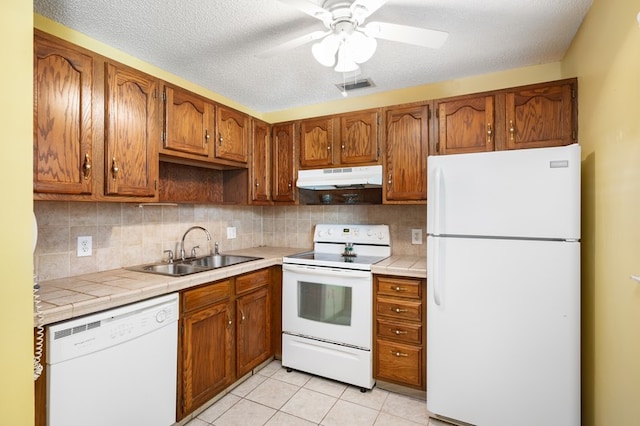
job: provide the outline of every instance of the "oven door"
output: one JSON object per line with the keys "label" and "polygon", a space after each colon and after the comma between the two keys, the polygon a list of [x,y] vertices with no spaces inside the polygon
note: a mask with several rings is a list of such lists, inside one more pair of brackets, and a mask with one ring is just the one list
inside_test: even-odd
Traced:
{"label": "oven door", "polygon": [[283,264],[282,314],[282,328],[284,333],[308,337],[370,350],[372,338],[372,276],[370,271],[353,270],[316,266]]}

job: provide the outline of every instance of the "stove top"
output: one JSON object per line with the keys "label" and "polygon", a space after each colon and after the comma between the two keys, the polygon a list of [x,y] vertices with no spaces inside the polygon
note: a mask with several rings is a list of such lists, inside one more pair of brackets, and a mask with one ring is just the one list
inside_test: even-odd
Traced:
{"label": "stove top", "polygon": [[390,244],[389,229],[387,225],[339,225],[317,224],[314,235],[314,250],[283,257],[283,263],[314,266],[334,267],[348,269],[370,270],[372,265],[390,256]]}

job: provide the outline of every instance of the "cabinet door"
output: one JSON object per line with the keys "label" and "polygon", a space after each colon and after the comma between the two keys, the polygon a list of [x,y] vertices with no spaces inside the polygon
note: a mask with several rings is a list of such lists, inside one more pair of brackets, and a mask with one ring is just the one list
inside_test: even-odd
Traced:
{"label": "cabinet door", "polygon": [[386,124],[387,128],[386,149],[386,176],[387,180],[384,193],[385,200],[392,201],[426,201],[426,162],[428,151],[428,105],[423,106],[407,107],[388,110]]}
{"label": "cabinet door", "polygon": [[270,183],[271,169],[270,165],[271,155],[270,130],[269,125],[259,120],[253,120],[252,127],[252,151],[251,172],[252,178],[250,182],[251,188],[251,200],[256,203],[268,203],[270,200]]}
{"label": "cabinet door", "polygon": [[206,157],[210,156],[210,143],[211,136],[214,132],[214,105],[195,95],[183,90],[169,86],[164,87],[164,120],[163,149],[171,151],[182,152]]}
{"label": "cabinet door", "polygon": [[436,146],[437,154],[452,154],[493,151],[495,146],[494,135],[495,130],[494,111],[494,95],[485,96],[437,102],[436,106],[438,114],[438,140]]}
{"label": "cabinet door", "polygon": [[107,195],[118,195],[148,197],[155,197],[158,175],[158,146],[160,139],[160,132],[158,90],[158,81],[152,77],[123,66],[106,63],[105,114],[105,191]]}
{"label": "cabinet door", "polygon": [[269,292],[268,287],[255,291],[240,297],[236,300],[237,328],[237,377],[240,377],[267,359],[271,354],[271,322]]}
{"label": "cabinet door", "polygon": [[92,102],[93,80],[93,58],[89,55],[65,46],[60,46],[51,41],[36,36],[34,46],[34,143],[33,154],[34,192],[58,194],[91,194],[93,189],[93,170],[92,131],[93,121]]}
{"label": "cabinet door", "polygon": [[345,114],[340,117],[340,164],[347,165],[363,163],[374,163],[379,161],[379,140],[378,136],[379,118],[379,111],[364,111],[355,113]]}
{"label": "cabinet door", "polygon": [[276,202],[295,202],[295,191],[294,184],[295,178],[294,155],[295,151],[294,128],[293,122],[288,124],[276,125],[273,128],[273,160],[272,164],[273,180],[272,200]]}
{"label": "cabinet door", "polygon": [[300,124],[300,164],[301,168],[308,167],[326,166],[333,164],[333,160],[332,147],[334,139],[334,122],[332,117],[322,117],[313,119],[303,120]]}
{"label": "cabinet door", "polygon": [[221,105],[217,105],[216,119],[218,136],[215,146],[215,157],[218,158],[247,164],[250,133],[250,120],[248,116],[244,114]]}
{"label": "cabinet door", "polygon": [[574,84],[569,82],[557,84],[543,85],[506,92],[506,121],[506,149],[533,148],[567,145],[576,142],[576,132]]}
{"label": "cabinet door", "polygon": [[228,306],[228,302],[223,302],[185,316],[182,320],[181,337],[181,361],[182,365],[180,386],[181,396],[178,408],[180,418],[206,402],[230,384],[233,378],[232,363],[233,333],[233,322]]}

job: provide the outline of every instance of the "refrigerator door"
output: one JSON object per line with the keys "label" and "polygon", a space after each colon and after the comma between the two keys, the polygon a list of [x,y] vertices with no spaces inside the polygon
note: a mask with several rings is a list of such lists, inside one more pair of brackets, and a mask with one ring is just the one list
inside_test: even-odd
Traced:
{"label": "refrigerator door", "polygon": [[428,294],[427,319],[427,408],[433,414],[481,426],[536,426],[549,423],[567,426],[580,426],[580,247],[578,242],[533,241],[468,238],[445,238],[428,236],[427,241],[427,272]]}
{"label": "refrigerator door", "polygon": [[433,235],[471,235],[528,238],[580,239],[580,146],[575,144],[570,146],[428,157],[428,200],[427,233]]}

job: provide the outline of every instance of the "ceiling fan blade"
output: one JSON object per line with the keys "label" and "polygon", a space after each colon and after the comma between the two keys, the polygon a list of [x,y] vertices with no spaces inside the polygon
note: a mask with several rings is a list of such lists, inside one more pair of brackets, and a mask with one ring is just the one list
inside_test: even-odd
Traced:
{"label": "ceiling fan blade", "polygon": [[314,32],[295,38],[272,48],[266,50],[256,55],[258,57],[264,58],[274,56],[284,52],[295,48],[316,40],[322,39],[322,38],[331,33],[331,31],[314,31]]}
{"label": "ceiling fan blade", "polygon": [[447,32],[402,25],[374,21],[367,24],[364,28],[364,33],[369,36],[382,39],[416,45],[431,48],[439,48],[444,44],[447,39],[449,34]]}
{"label": "ceiling fan blade", "polygon": [[355,0],[350,6],[352,14],[357,21],[361,23],[369,16],[372,14],[385,4],[389,0]]}
{"label": "ceiling fan blade", "polygon": [[331,13],[327,10],[322,8],[316,4],[311,2],[307,0],[279,0],[280,2],[288,5],[324,22],[331,22],[332,18]]}

